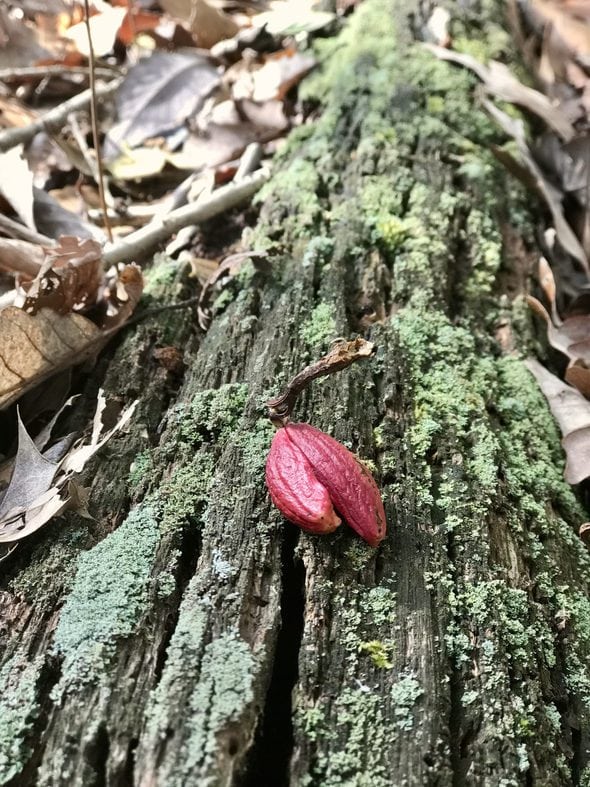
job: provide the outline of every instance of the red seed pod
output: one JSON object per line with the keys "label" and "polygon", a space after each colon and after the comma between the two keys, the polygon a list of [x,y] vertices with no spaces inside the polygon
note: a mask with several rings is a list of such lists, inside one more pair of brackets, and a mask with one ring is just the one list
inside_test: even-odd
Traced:
{"label": "red seed pod", "polygon": [[[351,527],[371,546],[377,546],[384,537],[386,526],[384,509],[379,490],[371,474],[355,456],[338,441],[309,424],[301,423],[289,423],[275,434],[267,464],[267,482],[273,501],[288,519],[310,530],[309,520],[306,506],[311,492],[302,493],[303,488],[313,490],[313,496],[320,511],[326,511],[324,494]],[[315,528],[312,532],[331,532]],[[302,458],[308,461],[302,464]],[[269,465],[271,470],[269,481]]]}
{"label": "red seed pod", "polygon": [[309,462],[301,451],[291,441],[285,429],[281,427],[274,435],[266,465],[266,481],[273,502],[285,517],[307,531],[317,534],[332,533],[342,522],[335,512],[327,490],[317,479]]}

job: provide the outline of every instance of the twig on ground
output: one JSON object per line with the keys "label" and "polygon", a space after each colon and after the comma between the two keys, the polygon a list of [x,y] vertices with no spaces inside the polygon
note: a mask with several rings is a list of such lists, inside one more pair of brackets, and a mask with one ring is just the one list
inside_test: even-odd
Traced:
{"label": "twig on ground", "polygon": [[22,224],[1,214],[0,215],[0,230],[4,232],[12,237],[33,243],[52,247],[51,246],[55,245],[56,241],[42,234],[30,229]]}
{"label": "twig on ground", "polygon": [[262,157],[263,150],[261,145],[256,142],[248,144],[241,157],[239,165],[234,176],[236,182],[241,180],[259,167]]}
{"label": "twig on ground", "polygon": [[[0,80],[5,81],[15,79],[36,78],[44,78],[48,76],[57,76],[66,77],[70,75],[79,75],[88,76],[88,68],[84,66],[53,65],[33,66],[0,69]],[[120,70],[106,67],[96,67],[95,74],[101,78],[117,77],[121,74]]]}
{"label": "twig on ground", "polygon": [[173,234],[189,224],[200,223],[236,206],[253,196],[269,178],[269,170],[262,168],[238,183],[231,183],[216,190],[207,200],[200,203],[186,205],[173,211],[166,216],[160,217],[116,243],[106,247],[103,257],[106,266],[122,262],[128,262],[139,259],[154,249],[157,244],[167,239]]}
{"label": "twig on ground", "polygon": [[[28,142],[38,133],[42,131],[52,134],[59,130],[70,114],[85,108],[91,102],[91,92],[89,88],[46,113],[33,122],[24,127],[12,128],[0,132],[0,152],[5,152],[19,144]],[[121,83],[122,79],[116,79],[108,84],[96,86],[96,98],[103,97],[113,94]]]}

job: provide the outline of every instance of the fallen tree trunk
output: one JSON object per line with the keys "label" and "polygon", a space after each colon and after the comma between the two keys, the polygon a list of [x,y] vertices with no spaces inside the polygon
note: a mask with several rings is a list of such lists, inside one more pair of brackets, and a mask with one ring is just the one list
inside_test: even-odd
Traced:
{"label": "fallen tree trunk", "polygon": [[[505,353],[509,332],[521,347],[529,318],[519,301],[508,301],[529,274],[534,255],[528,197],[495,162],[488,149],[503,138],[472,100],[473,78],[412,44],[410,12],[418,28],[418,10],[389,0],[365,0],[338,39],[323,42],[323,69],[306,83],[306,99],[322,106],[318,121],[295,131],[261,197],[262,212],[248,245],[269,251],[269,269],[245,268],[231,285],[206,336],[197,335],[192,314],[167,311],[129,330],[99,363],[86,387],[89,398],[100,384],[123,403],[140,396],[131,432],[113,439],[97,458],[90,476],[93,523],[70,513],[32,538],[3,563],[0,615],[0,785],[157,785],[168,787],[215,785],[574,785],[587,780],[590,640],[589,558],[575,531],[585,514],[562,477],[563,461],[557,431],[536,384],[516,354]],[[346,528],[322,539],[303,535],[271,509],[263,481],[264,458],[273,434],[262,404],[334,338],[361,333],[378,344],[376,359],[314,384],[295,416],[315,423],[373,462],[386,504],[389,536],[378,550],[368,548]],[[162,259],[150,274],[150,291],[156,302],[181,296],[181,277]],[[181,378],[154,360],[153,349],[165,346],[182,348],[187,366]],[[481,16],[482,46],[500,39],[498,21]],[[468,13],[457,22],[473,35]]]}

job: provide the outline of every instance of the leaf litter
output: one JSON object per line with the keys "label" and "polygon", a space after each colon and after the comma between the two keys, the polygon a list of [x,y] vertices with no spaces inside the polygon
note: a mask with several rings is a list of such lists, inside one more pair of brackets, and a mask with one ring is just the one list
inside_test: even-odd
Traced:
{"label": "leaf litter", "polygon": [[[23,2],[21,10],[0,8],[0,28],[11,43],[0,52],[1,111],[4,127],[0,132],[0,408],[11,413],[26,393],[23,417],[15,411],[18,445],[8,485],[0,494],[0,543],[13,545],[69,507],[84,513],[87,493],[75,480],[99,447],[130,421],[136,403],[124,408],[115,427],[103,428],[104,394],[100,393],[89,443],[69,433],[49,444],[66,396],[70,368],[94,359],[113,335],[133,318],[143,291],[143,270],[135,263],[144,261],[154,247],[178,231],[177,249],[190,260],[198,295],[192,298],[201,330],[206,330],[212,318],[211,294],[234,276],[244,259],[262,256],[237,246],[228,257],[202,258],[192,250],[193,224],[247,201],[268,178],[267,162],[288,129],[306,119],[294,99],[294,87],[316,64],[307,45],[312,36],[334,27],[355,2],[338,2],[338,13],[320,11],[311,1],[281,0],[260,5],[216,3],[211,0],[162,0],[147,11],[136,2],[90,0],[90,20],[98,96],[102,96],[100,151],[93,148],[88,84],[89,46],[83,3],[53,1],[43,4]],[[49,397],[58,411],[34,440],[28,430],[43,406],[43,391],[50,391],[50,377],[57,381]],[[157,360],[178,371],[183,368],[182,355],[172,346]],[[99,194],[97,156],[107,165],[102,208]],[[105,243],[105,208],[116,233],[113,243]],[[5,461],[0,478],[8,473]]]}
{"label": "leaf litter", "polygon": [[[538,284],[549,308],[537,297],[527,294],[526,299],[532,310],[545,324],[549,344],[568,360],[562,380],[532,358],[525,362],[538,383],[560,428],[566,458],[565,479],[573,485],[590,478],[590,240],[590,78],[590,19],[577,5],[546,0],[532,0],[511,9],[513,32],[526,61],[542,90],[525,85],[501,62],[482,63],[470,55],[453,50],[450,36],[443,46],[430,43],[424,45],[436,56],[470,70],[482,81],[476,93],[480,103],[512,142],[512,146],[492,146],[492,153],[543,200],[549,211],[553,225],[545,232],[546,248],[539,261]],[[508,102],[533,117],[544,129],[534,139],[518,112],[509,113],[495,101]]]}

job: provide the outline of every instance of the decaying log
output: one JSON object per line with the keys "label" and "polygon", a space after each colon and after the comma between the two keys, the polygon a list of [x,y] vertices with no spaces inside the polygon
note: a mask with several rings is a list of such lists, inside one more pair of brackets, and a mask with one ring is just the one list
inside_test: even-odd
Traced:
{"label": "decaying log", "polygon": [[[526,280],[535,256],[531,198],[497,165],[488,148],[504,138],[472,100],[473,77],[434,58],[411,40],[420,19],[418,4],[365,0],[349,19],[339,37],[321,43],[322,68],[303,83],[305,101],[319,108],[316,121],[295,131],[260,196],[261,214],[247,245],[269,252],[265,271],[246,265],[218,302],[209,332],[202,336],[190,311],[165,312],[130,329],[106,352],[86,385],[89,401],[100,383],[122,403],[141,397],[129,435],[113,438],[88,473],[93,523],[69,513],[26,542],[2,564],[0,619],[0,784],[45,787],[263,785],[385,787],[389,785],[571,785],[583,783],[588,754],[590,617],[588,553],[575,532],[586,515],[562,477],[563,459],[555,424],[520,356],[501,349],[495,333],[510,326],[517,351],[524,349],[530,319],[521,301],[510,302],[516,280]],[[329,432],[372,463],[386,502],[389,538],[374,551],[343,527],[326,539],[303,535],[271,509],[263,481],[264,458],[273,432],[263,407],[298,370],[323,353],[333,338],[361,335],[377,344],[376,358],[312,385],[294,415]],[[466,3],[454,18],[481,48],[501,41],[499,8],[470,9]],[[161,258],[150,273],[154,304],[182,297],[183,277]],[[162,346],[181,348],[187,367],[181,379],[153,358],[153,349]]]}

